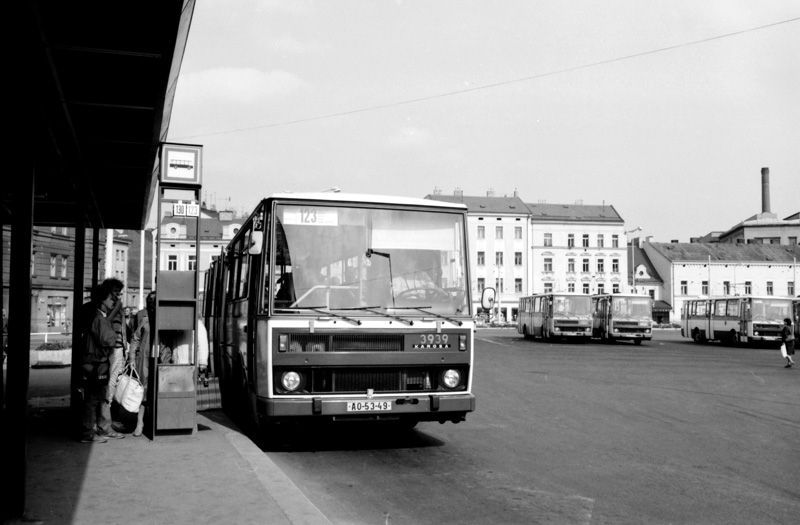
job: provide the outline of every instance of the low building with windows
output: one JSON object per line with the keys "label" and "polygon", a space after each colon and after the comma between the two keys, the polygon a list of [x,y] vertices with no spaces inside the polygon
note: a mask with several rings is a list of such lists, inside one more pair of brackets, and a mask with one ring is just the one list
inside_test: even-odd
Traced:
{"label": "low building with windows", "polygon": [[684,301],[692,298],[727,295],[797,296],[798,262],[800,258],[800,246],[714,243],[664,243],[644,242],[643,250],[664,282],[662,299],[673,306],[670,316],[672,322],[679,322]]}

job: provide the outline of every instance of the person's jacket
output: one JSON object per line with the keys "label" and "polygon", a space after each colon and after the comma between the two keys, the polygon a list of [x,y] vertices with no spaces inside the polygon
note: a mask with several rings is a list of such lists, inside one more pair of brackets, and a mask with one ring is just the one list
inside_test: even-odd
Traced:
{"label": "person's jacket", "polygon": [[100,310],[96,309],[93,317],[90,322],[89,329],[85,335],[85,349],[83,359],[83,363],[96,363],[108,361],[110,355],[114,348],[117,338],[117,334],[111,322]]}
{"label": "person's jacket", "polygon": [[782,328],[781,333],[782,341],[786,342],[794,340],[794,336],[793,329],[792,327],[788,325],[784,325]]}

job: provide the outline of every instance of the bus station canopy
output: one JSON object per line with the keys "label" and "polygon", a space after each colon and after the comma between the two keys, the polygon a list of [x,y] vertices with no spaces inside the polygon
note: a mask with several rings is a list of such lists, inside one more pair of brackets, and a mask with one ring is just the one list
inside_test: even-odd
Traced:
{"label": "bus station canopy", "polygon": [[[179,70],[195,0],[165,0],[157,2],[65,2],[45,0],[29,0],[9,5],[7,17],[17,47],[12,58],[13,67],[7,79],[13,90],[12,131],[17,168],[14,177],[34,177],[34,224],[129,229],[142,229],[154,192],[159,143],[165,140]],[[1,193],[4,214],[8,214],[15,198],[24,198],[24,192],[4,183]]]}

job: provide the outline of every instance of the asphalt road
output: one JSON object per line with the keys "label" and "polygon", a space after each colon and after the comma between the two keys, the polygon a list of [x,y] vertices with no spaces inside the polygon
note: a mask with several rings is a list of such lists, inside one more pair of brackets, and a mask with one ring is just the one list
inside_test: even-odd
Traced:
{"label": "asphalt road", "polygon": [[778,351],[694,344],[674,332],[658,332],[654,341],[642,345],[558,344],[524,341],[512,330],[480,330],[477,335],[475,390],[478,410],[461,425],[426,423],[407,433],[391,433],[368,427],[343,427],[294,436],[284,449],[266,452],[334,524],[523,523],[797,523],[800,507],[800,369],[783,369]]}

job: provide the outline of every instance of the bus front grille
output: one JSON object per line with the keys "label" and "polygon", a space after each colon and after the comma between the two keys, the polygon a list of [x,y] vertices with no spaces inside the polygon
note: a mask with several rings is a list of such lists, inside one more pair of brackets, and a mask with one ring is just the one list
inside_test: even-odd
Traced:
{"label": "bus front grille", "polygon": [[330,335],[314,334],[289,334],[288,348],[290,352],[398,352],[403,351],[403,336],[399,334],[334,334]]}

